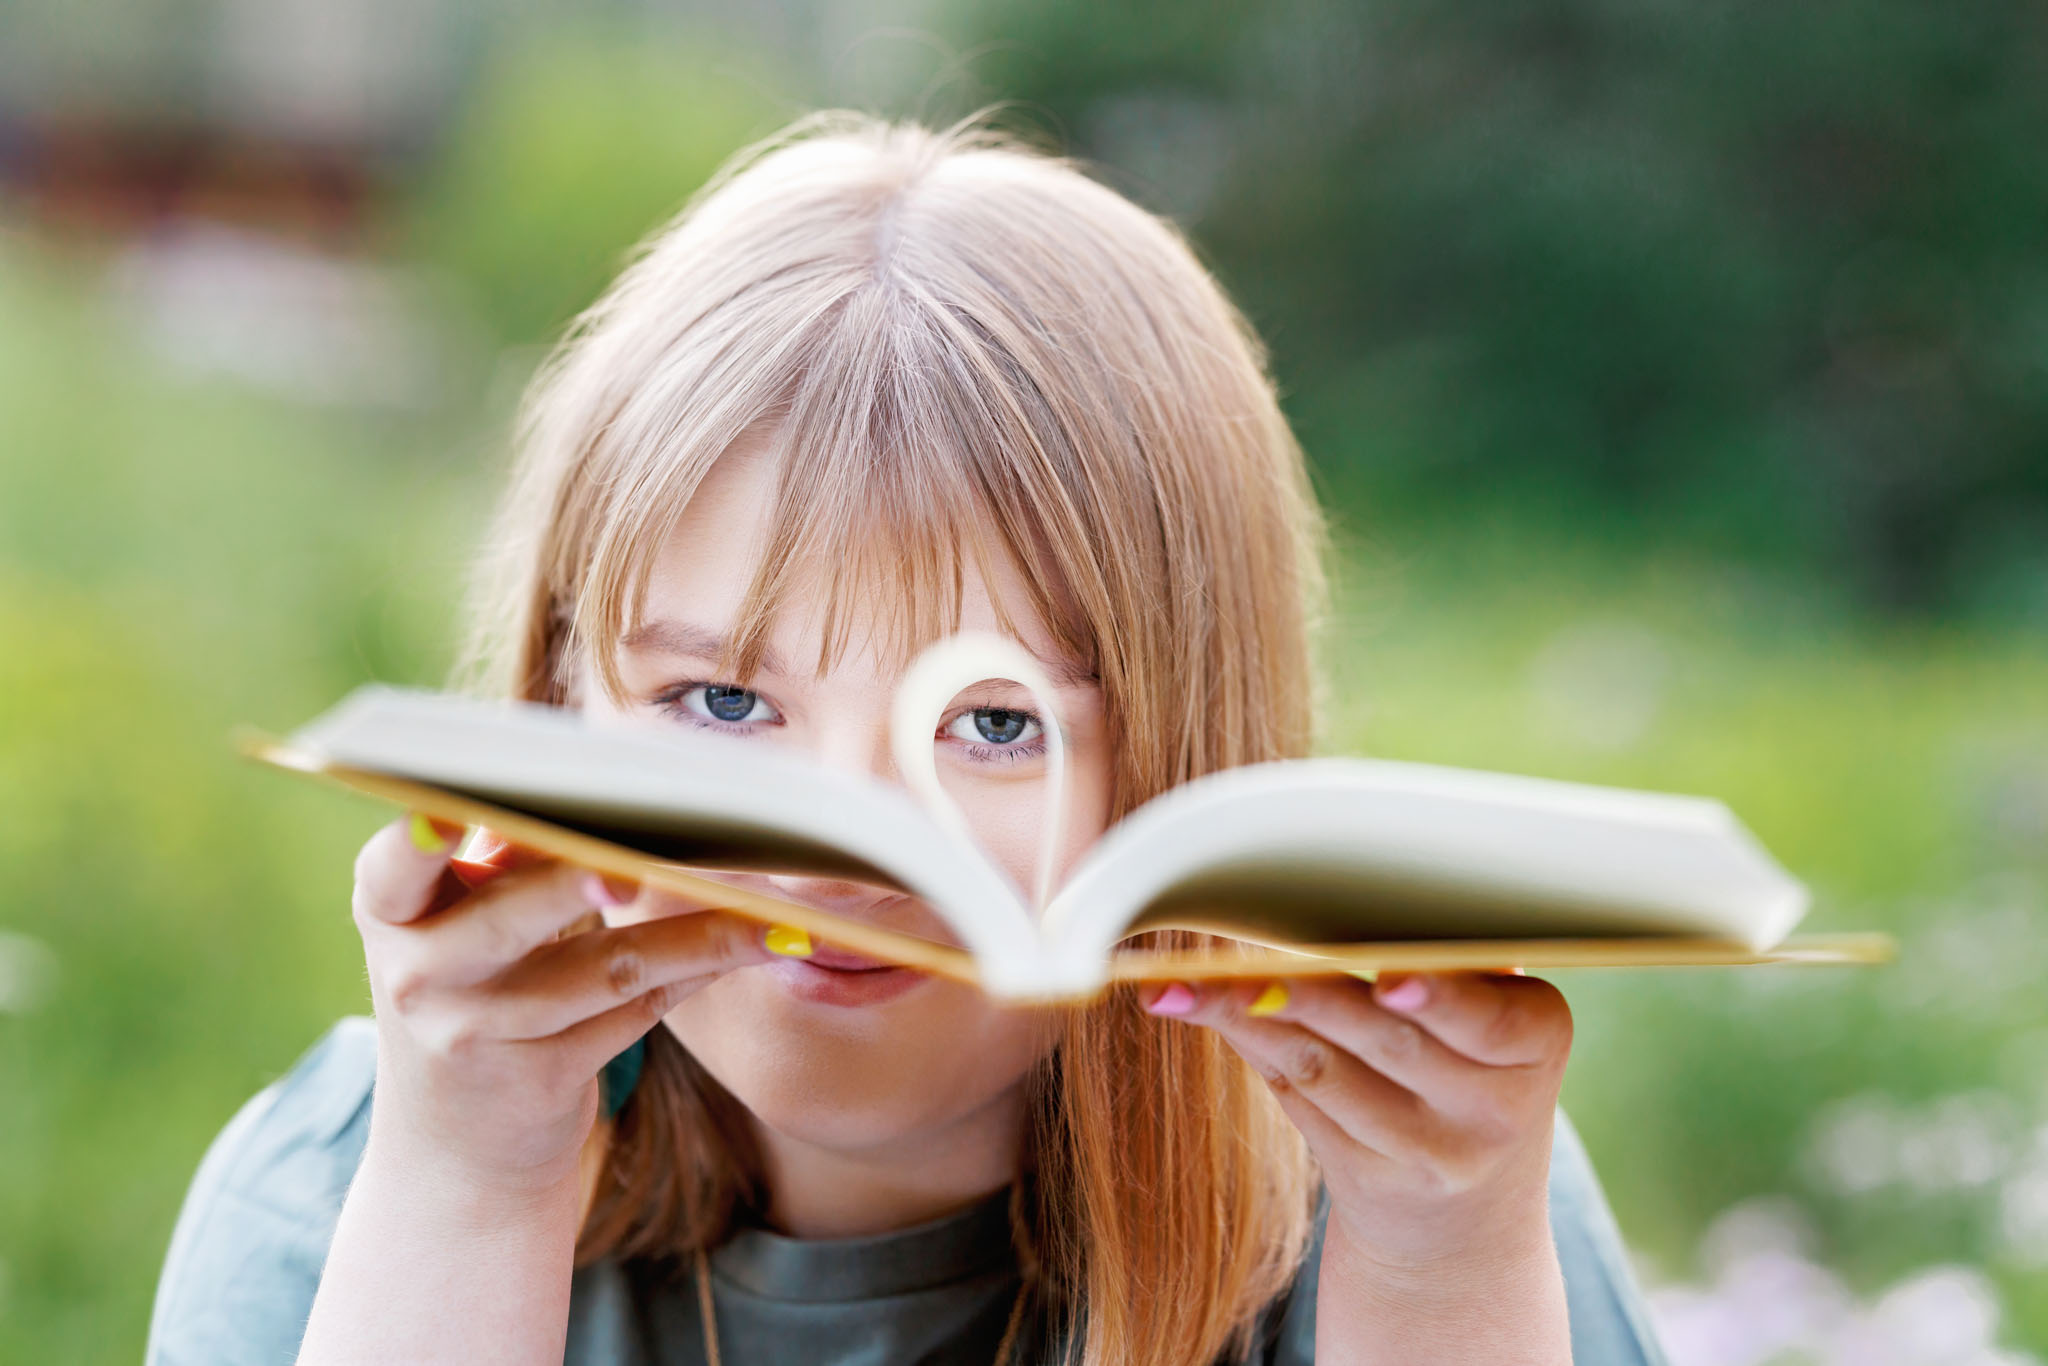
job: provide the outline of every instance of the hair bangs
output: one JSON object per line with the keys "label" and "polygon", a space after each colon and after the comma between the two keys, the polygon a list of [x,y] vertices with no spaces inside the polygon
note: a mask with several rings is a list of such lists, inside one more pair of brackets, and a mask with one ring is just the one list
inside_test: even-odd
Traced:
{"label": "hair bangs", "polygon": [[[1079,599],[1051,547],[1074,536],[1050,526],[1044,501],[1021,495],[1021,462],[1046,442],[993,401],[1006,367],[980,351],[985,332],[935,322],[923,302],[872,280],[845,296],[817,328],[784,400],[749,425],[778,467],[765,544],[754,566],[718,668],[734,680],[755,678],[776,625],[794,608],[819,628],[815,673],[827,673],[849,650],[870,649],[883,667],[899,669],[929,643],[959,628],[969,567],[986,587],[1000,630],[1017,636],[1017,603],[1005,602],[999,565],[1010,564],[1030,612],[1045,623],[1054,649],[1093,669],[1098,628],[1078,610]],[[674,462],[702,466],[688,484],[672,483],[657,501],[639,495],[623,504],[615,531],[600,541],[634,548],[630,615],[640,614],[654,566],[655,522],[678,517],[711,460]],[[594,639],[608,651],[624,626]]]}

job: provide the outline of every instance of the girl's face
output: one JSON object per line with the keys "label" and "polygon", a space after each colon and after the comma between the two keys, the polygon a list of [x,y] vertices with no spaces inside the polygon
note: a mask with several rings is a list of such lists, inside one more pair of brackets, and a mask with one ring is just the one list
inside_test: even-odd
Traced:
{"label": "girl's face", "polygon": [[[921,1141],[1021,1101],[1020,1081],[1056,1038],[1052,1010],[999,1006],[974,988],[904,969],[865,973],[831,970],[832,945],[820,939],[816,955],[732,971],[683,1001],[663,1023],[777,1138],[839,1151],[879,1154],[901,1140]],[[820,637],[801,604],[775,625],[761,674],[752,680],[715,677],[717,640],[728,633],[765,537],[775,469],[772,458],[747,445],[719,459],[692,499],[654,567],[641,626],[622,643],[618,663],[631,700],[613,705],[585,662],[575,699],[593,719],[611,723],[707,728],[770,745],[795,746],[823,762],[896,782],[887,725],[898,672],[877,665],[856,620],[849,645],[825,677],[813,678]],[[1033,886],[1046,796],[1044,742],[1031,695],[1014,683],[991,681],[962,691],[945,711],[935,739],[939,777],[987,851],[1022,889]],[[1109,771],[1099,685],[1054,652],[1011,567],[991,586],[967,567],[961,628],[999,631],[989,595],[999,594],[1056,688],[1066,747],[1067,828],[1055,863],[1057,881],[1106,826]],[[721,873],[723,880],[957,946],[959,937],[924,903],[888,889],[819,877]],[[613,924],[675,912],[653,892],[606,915]]]}

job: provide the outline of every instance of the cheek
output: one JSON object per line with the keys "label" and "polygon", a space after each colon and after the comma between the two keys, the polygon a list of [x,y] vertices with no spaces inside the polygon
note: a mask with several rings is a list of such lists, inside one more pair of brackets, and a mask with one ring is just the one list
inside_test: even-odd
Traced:
{"label": "cheek", "polygon": [[902,1139],[955,1122],[1013,1089],[1052,1045],[1057,1025],[1049,1012],[998,1008],[973,989],[937,980],[882,1006],[848,1009],[796,1002],[762,969],[743,969],[721,978],[679,1005],[663,1022],[717,1080],[767,1126],[792,1137],[829,1146],[859,1146]]}
{"label": "cheek", "polygon": [[1036,868],[1042,838],[1048,830],[1043,820],[1039,788],[1021,785],[1004,787],[992,785],[985,790],[963,792],[955,798],[977,845],[1001,868],[1009,874],[1019,887],[1029,887]]}
{"label": "cheek", "polygon": [[[1042,841],[1048,832],[1043,784],[1020,782],[965,785],[951,789],[978,844],[1020,887],[1029,890],[1035,882]],[[1076,754],[1067,774],[1068,791],[1053,886],[1058,887],[1083,855],[1100,838],[1107,825],[1109,778],[1105,765],[1093,751]]]}

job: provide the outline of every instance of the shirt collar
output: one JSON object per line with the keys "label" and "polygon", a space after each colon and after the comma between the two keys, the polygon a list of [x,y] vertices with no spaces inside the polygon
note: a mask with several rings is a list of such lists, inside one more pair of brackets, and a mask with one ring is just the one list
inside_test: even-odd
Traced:
{"label": "shirt collar", "polygon": [[800,1239],[755,1226],[743,1226],[709,1256],[714,1273],[721,1279],[764,1298],[793,1301],[829,1301],[867,1299],[928,1289],[984,1273],[1015,1259],[1009,1215],[1011,1187],[1007,1185],[967,1207],[927,1222],[879,1234],[829,1239]]}

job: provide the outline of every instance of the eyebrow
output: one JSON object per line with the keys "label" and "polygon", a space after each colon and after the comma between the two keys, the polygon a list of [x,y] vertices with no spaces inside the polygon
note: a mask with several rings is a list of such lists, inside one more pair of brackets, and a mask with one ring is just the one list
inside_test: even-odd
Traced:
{"label": "eyebrow", "polygon": [[[621,637],[620,644],[623,649],[637,653],[662,653],[716,660],[724,655],[728,644],[728,636],[696,624],[658,618],[641,624]],[[764,644],[761,660],[761,670],[769,675],[785,676],[786,672],[779,658],[770,646]]]}
{"label": "eyebrow", "polygon": [[[642,623],[620,637],[621,648],[636,653],[660,653],[715,660],[722,656],[728,643],[727,636],[707,627],[665,618],[658,618]],[[1099,683],[1099,675],[1095,671],[1064,657],[1048,660],[1031,652],[1054,684],[1069,688],[1087,687]],[[789,672],[772,649],[764,644],[760,667],[764,674],[787,677]]]}

